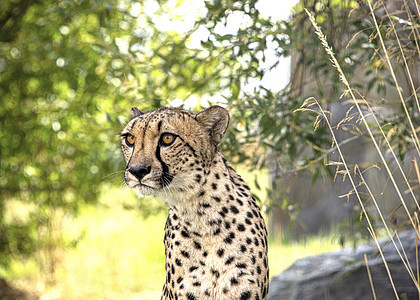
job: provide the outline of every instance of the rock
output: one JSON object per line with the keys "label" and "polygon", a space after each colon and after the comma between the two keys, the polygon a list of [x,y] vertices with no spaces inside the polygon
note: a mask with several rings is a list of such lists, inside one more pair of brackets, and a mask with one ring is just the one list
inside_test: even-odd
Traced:
{"label": "rock", "polygon": [[5,279],[1,278],[0,279],[0,299],[3,300],[35,300],[39,299],[39,297],[26,291],[21,290],[14,287],[9,284]]}
{"label": "rock", "polygon": [[[347,248],[340,251],[305,258],[298,260],[286,270],[272,278],[268,295],[268,300],[291,299],[338,299],[342,300],[351,299],[373,299],[372,291],[363,254],[366,254],[377,299],[396,299],[384,263],[374,242],[353,248]],[[419,292],[404,265],[393,244],[389,239],[380,240],[381,248],[388,264],[397,293],[400,299],[419,299]],[[415,276],[417,276],[415,235],[413,231],[407,231],[399,234],[400,239]],[[401,248],[398,244],[398,239],[394,238],[402,255]]]}

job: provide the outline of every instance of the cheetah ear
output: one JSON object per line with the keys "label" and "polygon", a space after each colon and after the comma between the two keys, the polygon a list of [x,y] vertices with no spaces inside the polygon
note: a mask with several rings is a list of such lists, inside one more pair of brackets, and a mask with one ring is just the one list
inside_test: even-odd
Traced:
{"label": "cheetah ear", "polygon": [[131,110],[131,117],[132,119],[139,116],[145,114],[143,113],[136,107],[132,107]]}
{"label": "cheetah ear", "polygon": [[216,145],[220,143],[227,128],[229,123],[229,118],[230,120],[229,114],[227,110],[220,106],[211,106],[196,115],[196,119],[208,132],[212,142]]}

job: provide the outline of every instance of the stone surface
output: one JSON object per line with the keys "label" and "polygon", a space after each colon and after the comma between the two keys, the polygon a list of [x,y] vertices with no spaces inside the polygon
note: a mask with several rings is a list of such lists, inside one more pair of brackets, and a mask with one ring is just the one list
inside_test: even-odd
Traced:
{"label": "stone surface", "polygon": [[9,284],[5,279],[1,278],[0,279],[0,299],[3,300],[35,300],[39,299],[39,297],[26,291],[21,290]]}
{"label": "stone surface", "polygon": [[[373,299],[372,291],[368,276],[366,265],[364,261],[364,255],[366,253],[377,299],[396,299],[384,264],[376,245],[372,243],[359,246],[355,249],[347,248],[341,251],[308,257],[298,260],[289,268],[272,279],[268,296],[268,300],[287,299],[338,299],[342,300],[351,299]],[[388,239],[380,240],[381,247],[389,267],[398,295],[400,299],[419,299],[418,291],[393,244]],[[416,247],[414,231],[408,231],[398,234],[414,274],[416,275]],[[398,239],[394,238],[394,242],[398,243]],[[401,246],[398,247],[402,255]]]}

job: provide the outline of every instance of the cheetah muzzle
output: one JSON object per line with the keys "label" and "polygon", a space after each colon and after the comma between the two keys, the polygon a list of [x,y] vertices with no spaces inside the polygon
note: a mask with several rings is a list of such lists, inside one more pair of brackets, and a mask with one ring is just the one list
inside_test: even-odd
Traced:
{"label": "cheetah muzzle", "polygon": [[166,260],[166,280],[162,294],[162,299],[265,299],[268,291],[269,275],[267,253],[267,231],[258,206],[248,187],[241,178],[226,161],[218,147],[229,124],[229,113],[221,106],[213,106],[197,114],[174,108],[163,108],[143,114],[136,108],[132,108],[130,120],[121,133],[122,150],[127,164],[124,175],[126,184],[140,195],[160,196],[169,206],[168,218],[166,222],[164,240]]}

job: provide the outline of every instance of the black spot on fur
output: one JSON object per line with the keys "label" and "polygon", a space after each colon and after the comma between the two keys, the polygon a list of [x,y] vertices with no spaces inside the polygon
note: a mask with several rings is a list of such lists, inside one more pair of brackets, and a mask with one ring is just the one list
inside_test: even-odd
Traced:
{"label": "black spot on fur", "polygon": [[217,278],[219,278],[220,274],[221,273],[217,270],[213,269],[211,271],[213,275]]}
{"label": "black spot on fur", "polygon": [[195,182],[196,181],[198,184],[201,180],[202,176],[200,174],[196,174]]}
{"label": "black spot on fur", "polygon": [[189,268],[189,272],[193,272],[194,270],[198,269],[198,266],[193,266]]}
{"label": "black spot on fur", "polygon": [[231,244],[233,239],[235,238],[235,234],[232,232],[229,233],[229,234],[224,240],[226,243]]}
{"label": "black spot on fur", "polygon": [[190,256],[189,253],[183,250],[181,251],[181,255],[182,255],[187,258],[191,257]]}
{"label": "black spot on fur", "polygon": [[217,250],[217,254],[220,258],[221,257],[224,255],[224,249],[221,248]]}
{"label": "black spot on fur", "polygon": [[218,197],[213,196],[212,198],[217,202],[219,202],[217,203],[221,202],[220,198]]}
{"label": "black spot on fur", "polygon": [[225,262],[226,265],[229,265],[231,263],[233,263],[231,262],[235,259],[234,258],[233,256],[229,256],[227,260]]}
{"label": "black spot on fur", "polygon": [[245,232],[245,226],[243,224],[239,224],[237,227],[238,230],[243,232],[244,230]]}
{"label": "black spot on fur", "polygon": [[251,292],[250,291],[246,291],[242,293],[240,297],[240,300],[246,300],[250,299],[251,295]]}
{"label": "black spot on fur", "polygon": [[252,256],[251,259],[252,264],[255,264],[256,261],[255,256]]}
{"label": "black spot on fur", "polygon": [[238,214],[239,212],[239,211],[236,207],[232,205],[230,208],[231,212],[235,214]]}
{"label": "black spot on fur", "polygon": [[199,250],[201,249],[201,244],[195,241],[194,242],[194,247]]}

